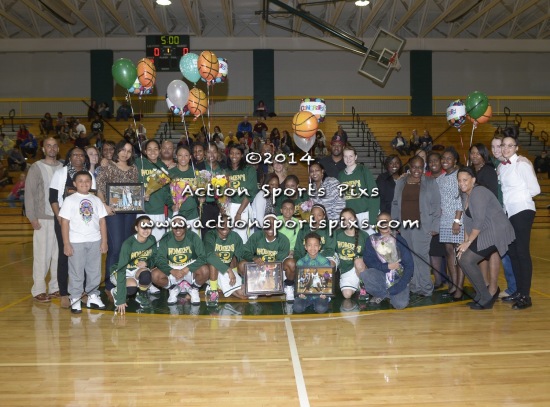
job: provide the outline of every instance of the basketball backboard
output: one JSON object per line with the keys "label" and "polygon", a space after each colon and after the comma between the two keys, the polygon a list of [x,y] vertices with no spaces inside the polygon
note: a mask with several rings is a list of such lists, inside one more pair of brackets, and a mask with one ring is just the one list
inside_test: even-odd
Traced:
{"label": "basketball backboard", "polygon": [[405,40],[383,29],[379,29],[366,53],[363,61],[359,68],[359,72],[372,80],[379,85],[384,86],[393,69],[396,68],[395,59],[399,54],[404,46]]}

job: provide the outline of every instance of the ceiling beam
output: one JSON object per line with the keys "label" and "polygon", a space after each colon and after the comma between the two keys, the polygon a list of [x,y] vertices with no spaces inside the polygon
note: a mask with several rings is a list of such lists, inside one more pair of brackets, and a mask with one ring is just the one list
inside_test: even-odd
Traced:
{"label": "ceiling beam", "polygon": [[453,38],[455,37],[470,26],[476,21],[487,13],[493,8],[498,5],[501,4],[501,0],[492,0],[491,2],[482,8],[477,12],[472,12],[472,16],[468,20],[458,27],[451,33],[450,37]]}
{"label": "ceiling beam", "polygon": [[195,13],[191,4],[190,0],[181,0],[182,5],[192,30],[196,36],[202,36],[202,31],[200,25],[200,20],[198,19],[198,15]]}
{"label": "ceiling beam", "polygon": [[441,23],[444,19],[446,17],[461,5],[462,1],[460,0],[456,0],[448,7],[434,20],[432,22],[430,25],[421,31],[419,37],[422,38],[424,37]]}
{"label": "ceiling beam", "polygon": [[233,0],[220,0],[222,8],[224,14],[224,18],[228,35],[230,37],[234,36],[234,31],[233,8]]}
{"label": "ceiling beam", "polygon": [[22,21],[1,9],[0,10],[0,16],[1,16],[22,30],[26,32],[34,38],[39,38],[40,36],[39,34],[31,29],[27,23],[22,22]]}
{"label": "ceiling beam", "polygon": [[382,8],[385,2],[383,1],[377,1],[375,5],[372,8],[366,19],[363,22],[360,28],[358,33],[358,37],[362,37],[379,12]]}
{"label": "ceiling beam", "polygon": [[497,30],[511,20],[539,2],[539,0],[530,0],[517,9],[517,10],[489,28],[483,32],[480,36],[480,38],[485,38],[495,31]]}
{"label": "ceiling beam", "polygon": [[36,4],[29,0],[19,0],[22,2],[30,9],[43,19],[55,29],[66,37],[72,37],[71,33],[63,27],[56,22],[50,15],[41,10]]}
{"label": "ceiling beam", "polygon": [[132,36],[136,36],[136,32],[135,32],[134,28],[129,25],[126,20],[121,17],[116,8],[110,0],[100,0],[101,4],[103,4],[107,10],[126,32]]}
{"label": "ceiling beam", "polygon": [[524,33],[535,27],[546,20],[550,18],[550,13],[548,14],[542,15],[542,16],[526,25],[521,28],[521,30],[517,31],[516,32],[512,34],[511,38],[515,39]]}
{"label": "ceiling beam", "polygon": [[63,4],[76,16],[91,30],[97,35],[95,36],[101,37],[103,36],[103,32],[99,29],[98,29],[96,24],[95,24],[90,20],[76,7],[72,1],[68,0],[62,0]]}
{"label": "ceiling beam", "polygon": [[168,31],[165,25],[160,19],[154,9],[152,1],[148,0],[142,0],[142,4],[143,6],[147,11],[152,21],[161,33],[167,35]]}
{"label": "ceiling beam", "polygon": [[102,34],[100,37],[105,37],[105,25],[101,17],[99,9],[97,2],[93,1],[95,2],[92,3],[94,8],[94,13],[97,21],[97,25]]}
{"label": "ceiling beam", "polygon": [[346,4],[346,2],[338,2],[336,5],[329,22],[332,26],[336,25]]}
{"label": "ceiling beam", "polygon": [[415,0],[414,2],[409,9],[402,17],[395,26],[392,27],[391,32],[396,33],[400,30],[417,11],[424,3],[427,0]]}

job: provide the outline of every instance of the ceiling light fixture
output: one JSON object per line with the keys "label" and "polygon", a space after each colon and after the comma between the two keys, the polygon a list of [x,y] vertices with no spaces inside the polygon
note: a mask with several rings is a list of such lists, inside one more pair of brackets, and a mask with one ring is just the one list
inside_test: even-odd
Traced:
{"label": "ceiling light fixture", "polygon": [[171,0],[156,0],[156,2],[158,5],[165,6],[171,5]]}
{"label": "ceiling light fixture", "polygon": [[370,1],[366,0],[357,0],[356,2],[355,0],[355,5],[361,7],[362,7],[366,6],[370,4]]}

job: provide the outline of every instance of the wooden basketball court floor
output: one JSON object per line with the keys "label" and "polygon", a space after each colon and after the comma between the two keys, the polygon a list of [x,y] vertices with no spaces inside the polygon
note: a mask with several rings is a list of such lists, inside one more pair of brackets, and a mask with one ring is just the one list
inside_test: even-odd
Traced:
{"label": "wooden basketball court floor", "polygon": [[230,406],[493,406],[550,406],[550,231],[546,229],[533,230],[532,249],[534,268],[532,309],[513,311],[510,305],[498,302],[492,310],[472,311],[462,302],[410,308],[401,311],[381,310],[320,315],[242,316],[181,316],[129,313],[124,318],[109,312],[85,310],[79,317],[59,307],[59,303],[38,304],[30,296],[32,281],[32,245],[15,238],[0,246],[0,350],[0,406]]}

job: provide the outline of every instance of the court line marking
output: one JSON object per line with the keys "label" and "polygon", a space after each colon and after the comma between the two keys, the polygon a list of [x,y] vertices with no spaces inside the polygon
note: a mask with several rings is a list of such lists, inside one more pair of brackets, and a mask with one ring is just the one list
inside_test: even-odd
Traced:
{"label": "court line marking", "polygon": [[31,256],[11,263],[5,264],[0,266],[0,269],[16,264],[22,262],[26,260],[34,258]]}
{"label": "court line marking", "polygon": [[[193,361],[189,360],[177,360],[155,361],[119,361],[121,362],[89,361],[61,362],[45,362],[23,363],[0,363],[0,367],[29,367],[52,366],[81,366],[85,365],[98,366],[118,366],[155,365],[178,365],[213,364],[235,364],[244,363],[242,359],[225,359],[221,360],[197,360]],[[257,363],[290,362],[289,358],[278,358],[274,359],[247,359],[245,363]]]}
{"label": "court line marking", "polygon": [[545,261],[549,261],[550,263],[550,259],[542,258],[543,257],[533,256],[533,255],[530,257],[540,259]]}
{"label": "court line marking", "polygon": [[32,298],[32,295],[30,294],[5,306],[0,308],[0,312],[2,312],[24,301],[28,300]]}
{"label": "court line marking", "polygon": [[327,361],[350,360],[370,360],[393,359],[418,359],[423,358],[446,357],[482,356],[513,355],[529,355],[531,354],[550,353],[550,349],[541,349],[539,350],[513,351],[487,352],[472,352],[454,353],[420,354],[398,355],[389,355],[355,356],[327,357],[307,358],[305,357],[301,359],[304,361]]}
{"label": "court line marking", "polygon": [[300,407],[309,407],[310,405],[308,397],[307,390],[304,379],[297,347],[290,318],[285,317],[285,326],[290,349],[291,357],[295,378],[299,399]]}

